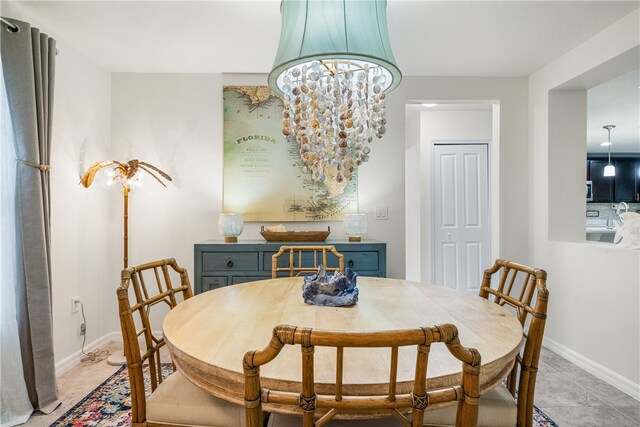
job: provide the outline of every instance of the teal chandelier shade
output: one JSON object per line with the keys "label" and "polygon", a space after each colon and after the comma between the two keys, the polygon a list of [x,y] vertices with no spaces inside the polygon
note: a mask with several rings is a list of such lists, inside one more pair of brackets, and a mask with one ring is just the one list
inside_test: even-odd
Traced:
{"label": "teal chandelier shade", "polygon": [[283,98],[283,119],[282,132],[290,140],[296,142],[305,175],[326,185],[331,195],[339,195],[353,178],[357,167],[370,160],[372,140],[383,137],[387,130],[385,99],[387,93],[397,87],[402,77],[392,52],[387,29],[386,0],[283,0],[281,4],[282,24],[280,43],[273,68],[268,78],[269,86]]}
{"label": "teal chandelier shade", "polygon": [[317,60],[328,61],[337,59],[349,60],[372,67],[381,67],[381,71],[386,75],[386,84],[382,91],[388,92],[394,89],[401,81],[402,75],[396,64],[388,37],[386,6],[386,0],[283,0],[281,4],[282,26],[279,47],[269,79],[269,86],[282,96],[283,72],[295,66]]}

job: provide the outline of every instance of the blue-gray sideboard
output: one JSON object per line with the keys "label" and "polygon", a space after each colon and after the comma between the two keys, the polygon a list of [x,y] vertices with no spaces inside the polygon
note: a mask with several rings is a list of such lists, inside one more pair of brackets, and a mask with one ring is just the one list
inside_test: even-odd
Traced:
{"label": "blue-gray sideboard", "polygon": [[[361,276],[386,277],[386,243],[373,240],[364,240],[360,242],[337,241],[317,242],[269,242],[254,240],[235,243],[225,243],[221,241],[210,241],[194,244],[194,265],[195,275],[194,290],[196,294],[224,286],[271,278],[271,267],[272,255],[276,253],[282,245],[334,245],[338,251],[344,255],[345,266],[353,269]],[[327,262],[331,268],[338,265],[336,259],[329,258]],[[283,266],[288,265],[288,260],[284,256],[281,260]]]}

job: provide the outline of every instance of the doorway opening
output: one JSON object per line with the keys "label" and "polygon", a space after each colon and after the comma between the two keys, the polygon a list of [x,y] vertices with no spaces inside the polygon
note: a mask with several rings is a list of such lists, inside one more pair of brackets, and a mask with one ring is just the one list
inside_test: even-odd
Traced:
{"label": "doorway opening", "polygon": [[498,101],[413,101],[407,104],[407,147],[405,160],[406,180],[406,227],[405,232],[407,263],[407,279],[436,284],[474,293],[478,292],[483,270],[491,266],[491,260],[499,255],[499,156],[500,106]]}

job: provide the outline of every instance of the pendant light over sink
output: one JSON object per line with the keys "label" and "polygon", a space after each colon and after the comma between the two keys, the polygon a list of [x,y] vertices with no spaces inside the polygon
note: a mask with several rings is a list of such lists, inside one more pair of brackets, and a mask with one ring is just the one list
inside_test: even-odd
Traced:
{"label": "pendant light over sink", "polygon": [[611,164],[611,136],[610,138],[611,129],[615,128],[615,125],[607,125],[602,127],[608,131],[608,164],[604,169],[604,174],[602,174],[606,177],[610,177],[615,176],[615,166]]}
{"label": "pendant light over sink", "polygon": [[285,136],[295,138],[301,159],[314,180],[323,182],[327,179],[340,183],[351,181],[356,168],[370,159],[370,145],[374,138],[382,138],[386,131],[385,95],[400,83],[401,73],[396,64],[388,37],[385,0],[283,0],[281,4],[282,26],[278,52],[268,79],[270,87],[284,98],[283,131]]}

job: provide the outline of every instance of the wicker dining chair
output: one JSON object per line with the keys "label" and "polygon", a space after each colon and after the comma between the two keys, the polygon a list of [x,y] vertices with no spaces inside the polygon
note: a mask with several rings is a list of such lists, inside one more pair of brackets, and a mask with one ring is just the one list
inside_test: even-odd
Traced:
{"label": "wicker dining chair", "polygon": [[[522,351],[517,357],[513,368],[507,378],[507,386],[499,385],[481,397],[480,401],[478,427],[531,427],[533,423],[533,406],[536,378],[546,319],[549,294],[546,285],[547,273],[543,270],[500,259],[497,259],[492,267],[484,271],[479,296],[502,306],[513,312],[523,326],[524,336],[524,343]],[[425,423],[453,425],[453,413],[445,408],[425,414]]]}
{"label": "wicker dining chair", "polygon": [[[176,306],[180,299],[188,299],[193,295],[187,271],[176,263],[175,259],[165,259],[140,265],[122,270],[120,286],[117,290],[120,320],[131,391],[132,426],[209,426],[228,427],[245,426],[244,407],[229,403],[213,396],[189,382],[172,364],[161,362],[160,351],[165,343],[161,334],[154,333],[150,319],[153,309],[157,306],[164,306],[170,310]],[[149,378],[148,383],[151,393],[149,397],[145,397],[145,375]],[[179,285],[174,287],[171,280],[171,275],[179,277]],[[166,376],[162,371],[175,371]],[[130,301],[130,291],[132,291],[134,302]]]}
{"label": "wicker dining chair", "polygon": [[[337,416],[346,420],[335,422],[339,425],[385,426],[391,423],[407,426],[421,426],[424,412],[428,405],[457,402],[457,426],[476,427],[479,390],[480,355],[477,350],[464,347],[459,341],[457,328],[449,323],[444,325],[403,330],[376,332],[344,332],[317,330],[286,325],[280,325],[274,328],[271,342],[263,350],[247,352],[244,358],[246,423],[248,427],[262,427],[264,421],[262,404],[291,405],[293,411],[298,412],[303,416],[271,414],[268,425],[275,427],[303,424],[303,427],[322,426]],[[387,393],[380,395],[352,395],[343,391],[344,348],[390,348],[390,378],[386,385]],[[259,368],[276,358],[285,345],[300,345],[302,357],[302,380],[300,393],[262,388]],[[453,356],[462,362],[461,384],[434,390],[426,390],[427,366],[431,343],[444,343]],[[317,394],[314,379],[314,346],[336,348],[336,382],[333,394]],[[415,377],[411,393],[397,393],[398,347],[416,346]],[[368,416],[386,417],[359,421],[351,419]]]}
{"label": "wicker dining chair", "polygon": [[[272,278],[277,278],[279,272],[287,272],[290,277],[295,277],[305,273],[316,273],[319,265],[322,265],[325,271],[339,271],[344,274],[344,256],[336,250],[334,245],[306,246],[297,246],[281,246],[278,252],[272,256]],[[278,259],[285,254],[288,254],[289,262],[287,267],[278,267]],[[328,253],[332,254],[338,261],[338,267],[328,267]],[[308,260],[308,255],[312,255],[311,263]],[[320,260],[318,259],[321,254]]]}

